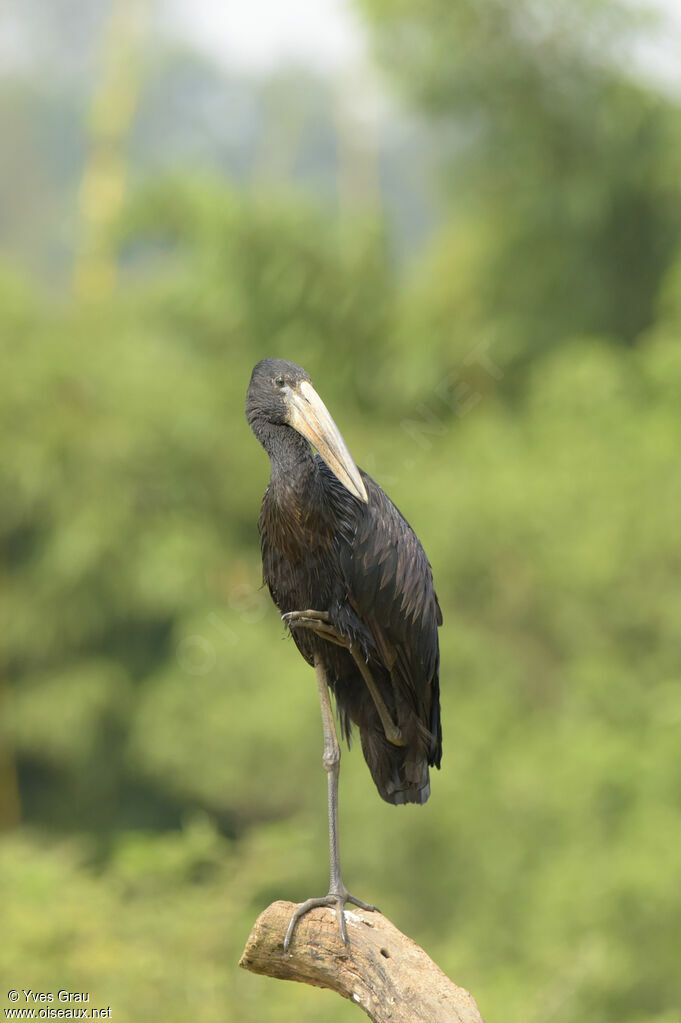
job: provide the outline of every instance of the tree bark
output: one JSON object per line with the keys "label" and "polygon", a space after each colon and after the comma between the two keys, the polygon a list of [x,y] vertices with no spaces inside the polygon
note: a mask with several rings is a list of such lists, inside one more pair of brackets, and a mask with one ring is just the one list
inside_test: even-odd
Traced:
{"label": "tree bark", "polygon": [[284,953],[282,942],[295,904],[279,901],[269,906],[258,918],[249,937],[239,965],[255,973],[331,989],[360,1006],[375,1023],[484,1023],[474,1000],[466,990],[454,984],[424,952],[380,913],[354,909],[345,911],[349,940],[348,947],[342,943],[334,908],[311,909],[298,923],[288,953]]}

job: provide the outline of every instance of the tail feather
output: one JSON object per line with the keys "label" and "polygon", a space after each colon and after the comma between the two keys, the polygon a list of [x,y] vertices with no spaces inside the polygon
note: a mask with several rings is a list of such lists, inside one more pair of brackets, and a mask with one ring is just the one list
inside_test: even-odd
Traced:
{"label": "tail feather", "polygon": [[427,754],[421,753],[410,746],[398,747],[389,743],[381,729],[360,729],[363,753],[375,784],[381,796],[386,802],[396,805],[403,805],[407,803],[424,804],[430,796],[429,766]]}

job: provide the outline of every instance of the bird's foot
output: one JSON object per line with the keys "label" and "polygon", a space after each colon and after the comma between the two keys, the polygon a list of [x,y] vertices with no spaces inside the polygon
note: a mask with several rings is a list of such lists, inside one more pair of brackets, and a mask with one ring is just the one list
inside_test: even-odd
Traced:
{"label": "bird's foot", "polygon": [[312,909],[320,907],[335,907],[341,938],[345,945],[349,944],[344,912],[344,907],[347,902],[367,911],[376,911],[377,907],[366,903],[350,894],[343,888],[336,891],[330,891],[326,896],[308,899],[296,908],[290,919],[283,945],[284,951],[288,951],[296,926],[301,917]]}
{"label": "bird's foot", "polygon": [[287,612],[281,615],[283,622],[291,629],[299,627],[312,629],[318,636],[343,647],[350,647],[350,641],[339,633],[332,624],[329,612],[312,610]]}

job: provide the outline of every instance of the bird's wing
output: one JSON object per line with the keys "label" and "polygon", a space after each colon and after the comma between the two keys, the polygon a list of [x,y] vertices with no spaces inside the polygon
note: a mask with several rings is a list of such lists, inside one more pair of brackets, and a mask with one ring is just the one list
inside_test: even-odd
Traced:
{"label": "bird's wing", "polygon": [[342,544],[340,558],[349,602],[371,635],[380,659],[390,674],[395,688],[408,698],[419,718],[432,734],[439,749],[433,754],[439,759],[440,728],[439,713],[439,652],[437,628],[443,621],[434,587],[431,567],[420,541],[407,521],[380,487],[366,474],[362,472],[369,499],[361,514],[352,540]]}

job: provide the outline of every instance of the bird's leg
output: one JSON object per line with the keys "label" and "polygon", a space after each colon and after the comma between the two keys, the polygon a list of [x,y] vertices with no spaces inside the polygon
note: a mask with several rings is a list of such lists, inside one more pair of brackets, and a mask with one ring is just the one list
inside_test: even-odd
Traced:
{"label": "bird's leg", "polygon": [[298,612],[290,612],[281,616],[289,628],[303,627],[312,629],[317,635],[349,650],[369,690],[383,726],[386,737],[391,744],[399,747],[405,744],[400,728],[395,724],[375,682],[368,666],[361,654],[352,644],[348,638],[343,636],[335,629],[327,612],[307,610]]}
{"label": "bird's leg", "polygon": [[309,899],[297,907],[290,920],[284,942],[284,951],[288,950],[298,920],[311,909],[322,906],[335,907],[341,936],[344,943],[349,944],[344,914],[344,906],[347,901],[367,911],[373,911],[376,907],[369,905],[349,894],[342,880],[340,862],[338,824],[338,784],[340,765],[340,748],[336,734],[328,686],[324,669],[319,661],[315,659],[315,666],[321,710],[324,740],[323,763],[327,776],[330,859],[330,885],[328,894],[322,897]]}
{"label": "bird's leg", "polygon": [[354,647],[350,646],[349,650],[370,692],[383,726],[386,737],[391,744],[400,747],[405,745],[401,730],[394,722],[379,691],[368,666],[359,652]]}

